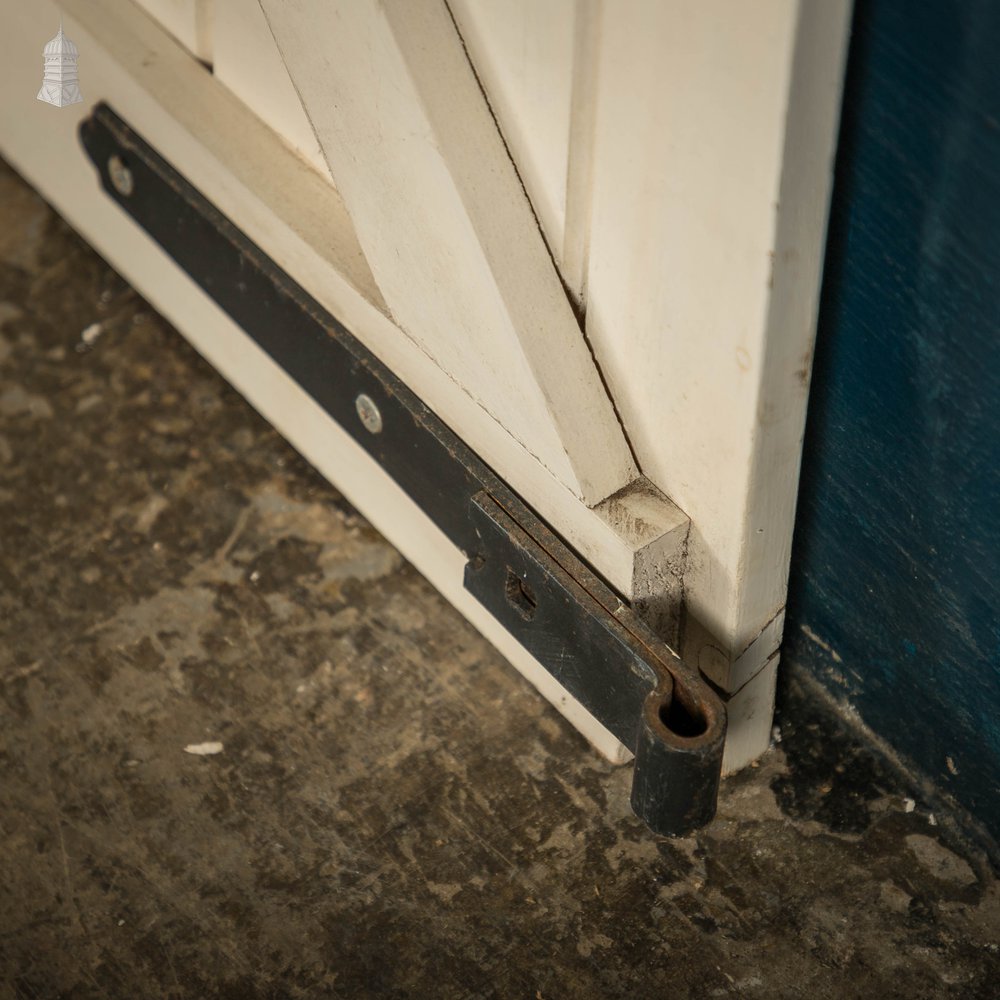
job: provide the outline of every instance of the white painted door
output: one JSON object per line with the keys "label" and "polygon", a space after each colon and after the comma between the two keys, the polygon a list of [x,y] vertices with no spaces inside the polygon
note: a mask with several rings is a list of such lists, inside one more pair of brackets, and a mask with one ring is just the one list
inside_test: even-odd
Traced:
{"label": "white painted door", "polygon": [[[115,104],[242,228],[354,332],[730,697],[729,767],[739,766],[766,748],[780,637],[850,0],[303,0],[62,0],[57,9],[107,51],[104,73]],[[45,0],[30,14],[2,0],[11,18],[40,20],[57,6]],[[7,146],[26,159],[12,119]],[[132,49],[158,53],[148,65]]]}

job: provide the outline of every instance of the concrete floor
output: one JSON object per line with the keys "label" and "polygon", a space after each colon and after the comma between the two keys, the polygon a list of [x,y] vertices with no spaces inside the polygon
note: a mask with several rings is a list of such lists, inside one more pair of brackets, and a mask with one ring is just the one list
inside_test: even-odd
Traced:
{"label": "concrete floor", "polygon": [[[724,785],[718,820],[694,838],[655,839],[628,812],[629,769],[610,767],[309,467],[13,173],[0,169],[0,997],[387,997],[391,998],[990,997],[1000,996],[1000,891],[984,859],[945,842],[942,825],[794,682],[782,694],[782,742],[758,766]],[[184,748],[219,741],[223,752],[199,757]]]}

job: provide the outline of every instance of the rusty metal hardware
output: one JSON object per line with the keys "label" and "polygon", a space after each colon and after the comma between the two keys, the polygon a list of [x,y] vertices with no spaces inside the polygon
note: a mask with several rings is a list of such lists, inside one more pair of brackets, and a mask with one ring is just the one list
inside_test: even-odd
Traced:
{"label": "rusty metal hardware", "polygon": [[330,314],[197,191],[106,104],[99,104],[80,128],[82,144],[97,169],[104,189],[244,331],[377,461],[467,557],[464,586],[553,676],[622,742],[636,752],[631,803],[634,810],[656,833],[679,836],[707,823],[715,814],[726,722],[724,704],[696,670],[684,663],[479,457]]}

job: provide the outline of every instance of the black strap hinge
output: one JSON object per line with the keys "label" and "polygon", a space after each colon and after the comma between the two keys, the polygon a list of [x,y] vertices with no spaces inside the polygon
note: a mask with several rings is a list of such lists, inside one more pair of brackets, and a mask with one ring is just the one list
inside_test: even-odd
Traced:
{"label": "black strap hinge", "polygon": [[726,724],[724,704],[697,671],[682,662],[589,567],[442,422],[362,344],[195,189],[104,103],[81,126],[82,144],[98,170],[104,189],[242,329],[375,459],[467,557],[464,586],[602,724],[636,754],[631,807],[656,833],[682,835],[708,822],[715,813]]}

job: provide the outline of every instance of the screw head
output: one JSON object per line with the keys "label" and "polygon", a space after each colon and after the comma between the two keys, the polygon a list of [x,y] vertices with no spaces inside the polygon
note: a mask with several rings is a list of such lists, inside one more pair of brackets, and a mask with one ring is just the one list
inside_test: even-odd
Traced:
{"label": "screw head", "polygon": [[114,188],[124,197],[130,196],[134,189],[134,179],[130,170],[118,155],[114,154],[108,159],[108,170],[110,179]]}
{"label": "screw head", "polygon": [[375,402],[366,394],[362,393],[356,397],[356,409],[359,417],[365,429],[374,434],[380,433],[383,426],[381,414]]}

